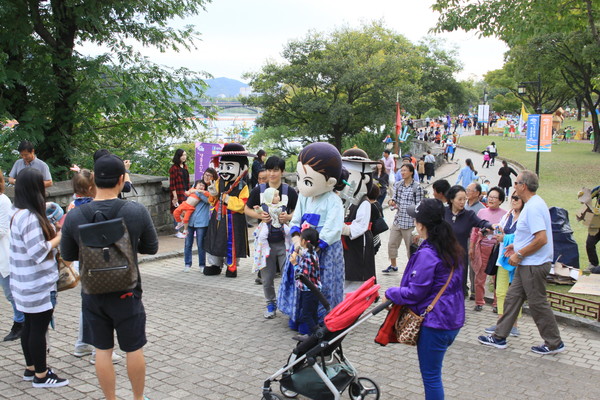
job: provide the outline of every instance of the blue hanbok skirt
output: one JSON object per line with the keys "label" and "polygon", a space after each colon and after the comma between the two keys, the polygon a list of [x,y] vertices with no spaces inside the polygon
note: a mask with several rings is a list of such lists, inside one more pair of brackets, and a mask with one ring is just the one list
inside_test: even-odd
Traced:
{"label": "blue hanbok skirt", "polygon": [[[345,275],[343,249],[342,242],[338,241],[319,252],[319,263],[322,287],[321,291],[330,304],[332,309],[343,300],[344,283]],[[280,311],[290,317],[290,328],[298,331],[303,334],[311,334],[307,327],[299,326],[298,322],[299,318],[299,304],[298,300],[300,291],[295,287],[294,272],[294,266],[290,264],[288,255],[283,271],[278,296],[278,307]],[[318,314],[320,322],[322,322],[327,312],[321,304],[319,308]],[[289,252],[293,251],[292,247]]]}

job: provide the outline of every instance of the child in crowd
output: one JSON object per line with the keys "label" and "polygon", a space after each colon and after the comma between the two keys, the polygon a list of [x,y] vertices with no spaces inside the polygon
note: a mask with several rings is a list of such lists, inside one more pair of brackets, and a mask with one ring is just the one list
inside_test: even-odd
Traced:
{"label": "child in crowd", "polygon": [[173,215],[178,224],[176,227],[177,232],[183,227],[186,234],[188,229],[189,220],[200,200],[199,196],[197,195],[197,191],[209,198],[209,194],[206,190],[206,184],[201,180],[197,180],[194,185],[194,188],[186,192],[187,199],[174,210]]}
{"label": "child in crowd", "polygon": [[[304,227],[300,235],[300,245],[290,256],[290,262],[294,267],[295,277],[299,274],[306,276],[317,288],[321,289],[319,259],[316,251],[319,243],[319,234],[316,229],[308,227]],[[300,302],[300,322],[307,324],[312,333],[318,328],[318,300],[314,293],[301,281],[297,278],[296,286],[300,291],[299,304]],[[298,335],[293,338],[299,341],[305,340],[310,335]]]}
{"label": "child in crowd", "polygon": [[285,206],[281,204],[281,200],[278,189],[272,188],[267,188],[263,193],[264,204],[254,206],[254,211],[260,214],[264,213],[268,213],[271,218],[270,223],[260,222],[254,233],[255,240],[254,243],[255,247],[253,273],[258,271],[266,266],[266,259],[270,253],[270,247],[268,243],[269,233],[273,239],[273,230],[277,230],[280,235],[286,239],[286,249],[290,248],[290,228],[284,224],[282,225],[279,220],[279,215],[286,210]]}
{"label": "child in crowd", "polygon": [[489,179],[485,179],[483,184],[481,186],[482,190],[481,191],[481,197],[482,195],[481,201],[485,204],[487,204],[487,194],[489,190],[490,185],[490,181]]}
{"label": "child in crowd", "polygon": [[279,215],[285,210],[285,206],[280,204],[281,199],[278,190],[274,188],[266,188],[263,195],[265,202],[262,206],[254,206],[256,213],[267,212],[271,217],[271,225],[275,228],[281,228],[281,224],[279,221]]}
{"label": "child in crowd", "polygon": [[489,168],[490,160],[491,158],[489,153],[486,149],[483,153],[483,159],[484,161],[482,165],[482,169],[484,167]]}

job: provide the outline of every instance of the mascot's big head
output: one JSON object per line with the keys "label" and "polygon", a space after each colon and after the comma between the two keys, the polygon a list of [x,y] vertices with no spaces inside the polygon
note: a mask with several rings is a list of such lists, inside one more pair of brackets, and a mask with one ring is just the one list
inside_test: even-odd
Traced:
{"label": "mascot's big head", "polygon": [[355,147],[347,150],[342,155],[342,166],[348,171],[349,175],[347,179],[349,186],[344,187],[342,191],[342,198],[353,198],[357,201],[359,200],[371,190],[373,183],[372,175],[373,169],[373,165],[379,163],[376,161],[370,160],[367,154],[364,150]]}
{"label": "mascot's big head", "polygon": [[333,145],[323,142],[315,142],[303,148],[298,157],[297,170],[297,184],[299,192],[305,197],[315,197],[333,190],[341,174],[342,168],[342,162],[340,153]]}
{"label": "mascot's big head", "polygon": [[228,182],[233,182],[241,175],[248,170],[248,157],[255,157],[255,155],[248,153],[242,145],[237,143],[226,143],[221,152],[214,155],[213,156],[216,165],[218,159],[217,171],[221,180]]}

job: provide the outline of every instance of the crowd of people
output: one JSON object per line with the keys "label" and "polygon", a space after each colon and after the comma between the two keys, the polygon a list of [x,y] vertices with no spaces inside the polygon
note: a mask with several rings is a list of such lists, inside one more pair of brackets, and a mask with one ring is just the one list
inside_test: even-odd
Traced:
{"label": "crowd of people", "polygon": [[[268,320],[276,318],[278,310],[286,316],[298,342],[306,340],[323,321],[326,311],[298,276],[303,275],[318,287],[332,307],[376,274],[375,257],[380,245],[379,233],[372,232],[376,221],[383,218],[382,205],[386,203],[395,215],[389,222],[388,258],[391,264],[381,272],[388,274],[403,271],[401,286],[387,289],[385,297],[421,315],[439,291],[443,292],[435,309],[426,317],[417,346],[426,398],[443,398],[442,369],[443,357],[464,323],[466,298],[474,301],[474,311],[482,311],[489,264],[495,265],[493,306],[499,320],[477,339],[484,345],[505,349],[507,336],[519,336],[517,321],[524,301],[528,301],[544,343],[531,349],[538,354],[555,354],[565,348],[546,297],[544,281],[552,260],[552,234],[547,206],[536,192],[540,183],[531,171],[516,171],[503,160],[499,185],[489,188],[489,180],[482,188],[472,160],[467,158],[454,186],[444,179],[433,180],[436,160],[430,151],[419,158],[406,154],[399,164],[388,149],[379,160],[371,160],[363,149],[353,148],[341,153],[331,144],[316,142],[301,150],[296,168],[296,189],[284,182],[285,160],[260,150],[255,156],[236,143],[225,145],[221,152],[213,156],[214,163],[191,187],[185,150],[176,149],[169,172],[170,211],[179,236],[185,238],[183,272],[190,272],[195,264],[191,253],[195,242],[198,249],[198,268],[207,276],[220,274],[225,267],[226,277],[236,278],[239,259],[252,255],[257,284],[262,284],[265,302],[262,314]],[[121,192],[130,190],[129,163],[102,149],[94,155],[94,171],[76,168],[73,180],[74,198],[61,222],[52,224],[46,214],[45,187],[52,184],[48,166],[36,157],[33,145],[26,141],[19,146],[20,157],[8,177],[15,186],[14,204],[3,194],[5,181],[0,179],[0,249],[10,257],[0,257],[0,272],[6,297],[13,307],[13,328],[5,340],[20,339],[25,361],[24,380],[31,381],[34,387],[56,387],[70,384],[46,365],[46,335],[56,302],[57,248],[65,262],[78,266],[80,244],[79,226],[90,222],[87,212],[104,215],[105,219],[122,218],[131,238],[134,253],[153,254],[158,250],[158,238],[148,211],[140,204],[119,199]],[[134,288],[126,293],[82,294],[82,309],[75,356],[93,355],[99,382],[106,398],[115,399],[115,373],[113,365],[120,358],[114,351],[114,329],[127,362],[128,372],[135,400],[144,399],[145,316],[140,279]],[[251,221],[257,221],[253,253],[249,249],[247,233]],[[399,249],[403,241],[408,263],[404,268],[398,264]],[[513,186],[509,212],[501,208]],[[432,198],[428,198],[423,185],[432,182]],[[490,155],[497,152],[494,142],[486,150]],[[277,289],[275,279],[279,273],[282,279]],[[517,176],[512,185],[510,174]]]}

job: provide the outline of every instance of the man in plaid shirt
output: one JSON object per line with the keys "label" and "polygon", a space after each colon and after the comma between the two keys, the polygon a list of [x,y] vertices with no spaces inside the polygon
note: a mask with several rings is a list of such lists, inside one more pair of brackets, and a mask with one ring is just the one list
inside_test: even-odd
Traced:
{"label": "man in plaid shirt", "polygon": [[398,248],[403,240],[405,243],[408,258],[410,256],[410,249],[412,232],[414,228],[414,219],[407,214],[406,210],[408,206],[420,203],[423,198],[423,191],[419,184],[413,180],[414,170],[414,165],[407,163],[402,165],[400,172],[402,180],[397,181],[394,185],[394,190],[392,198],[388,201],[388,205],[392,208],[397,210],[390,232],[388,247],[388,255],[390,259],[390,266],[382,271],[385,272],[399,271],[396,262],[398,254]]}

